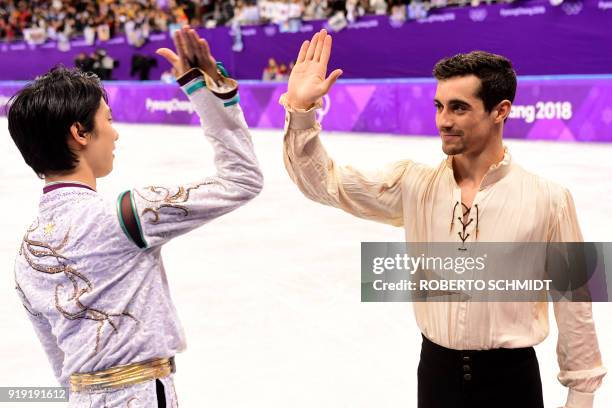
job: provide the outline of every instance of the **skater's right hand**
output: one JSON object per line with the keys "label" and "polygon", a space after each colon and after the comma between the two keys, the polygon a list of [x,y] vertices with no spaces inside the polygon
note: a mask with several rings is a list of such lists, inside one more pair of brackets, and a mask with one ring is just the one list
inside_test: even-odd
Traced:
{"label": "skater's right hand", "polygon": [[173,38],[175,47],[179,55],[167,48],[161,48],[156,50],[157,54],[165,58],[172,66],[173,75],[177,78],[184,74],[192,68],[199,68],[208,74],[212,79],[216,81],[220,79],[220,75],[217,70],[216,61],[210,52],[210,48],[205,39],[199,37],[195,31],[187,25],[175,31]]}
{"label": "skater's right hand", "polygon": [[331,54],[332,38],[324,28],[312,37],[311,41],[305,41],[302,45],[296,63],[291,72],[288,85],[287,102],[292,108],[304,109],[308,109],[319,99],[327,93],[331,87],[342,73],[342,70],[338,69],[334,70],[326,80],[327,66]]}

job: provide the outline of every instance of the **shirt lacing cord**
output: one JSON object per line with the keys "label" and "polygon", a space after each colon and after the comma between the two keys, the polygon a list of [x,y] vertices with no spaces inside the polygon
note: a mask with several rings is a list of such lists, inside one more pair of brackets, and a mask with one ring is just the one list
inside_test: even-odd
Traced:
{"label": "shirt lacing cord", "polygon": [[[463,220],[463,218],[470,213],[471,209],[465,205],[466,204],[461,203],[462,206],[465,210],[460,217],[456,217],[462,225],[462,231],[457,233],[464,244],[470,234],[466,234],[466,229],[474,219],[470,218],[466,224]],[[478,239],[479,229],[479,211],[478,204],[473,205],[476,209],[476,221],[475,236],[476,240]],[[451,218],[450,231],[448,232],[452,232],[454,226],[454,222],[456,210],[457,207],[461,202],[457,201],[454,206]]]}

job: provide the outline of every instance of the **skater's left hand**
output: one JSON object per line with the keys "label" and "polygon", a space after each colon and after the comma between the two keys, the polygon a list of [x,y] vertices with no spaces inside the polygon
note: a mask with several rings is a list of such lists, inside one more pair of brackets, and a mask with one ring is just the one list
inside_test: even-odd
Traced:
{"label": "skater's left hand", "polygon": [[206,40],[199,37],[195,30],[186,25],[181,29],[177,30],[174,34],[173,40],[178,54],[167,48],[161,48],[155,51],[157,54],[165,58],[173,67],[173,75],[178,78],[192,68],[199,68],[214,80],[218,81],[221,77],[217,69],[215,58],[211,55],[209,46]]}

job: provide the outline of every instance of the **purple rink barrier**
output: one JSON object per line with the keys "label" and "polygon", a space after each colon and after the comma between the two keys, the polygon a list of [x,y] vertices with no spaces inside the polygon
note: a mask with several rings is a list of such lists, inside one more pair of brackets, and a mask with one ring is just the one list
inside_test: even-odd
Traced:
{"label": "purple rink barrier", "polygon": [[[512,60],[519,75],[606,74],[612,73],[612,52],[606,51],[612,43],[612,32],[609,28],[612,17],[612,0],[566,0],[561,6],[553,7],[548,0],[526,0],[508,4],[475,7],[450,8],[434,11],[424,20],[407,22],[399,26],[384,16],[367,16],[334,35],[334,50],[330,68],[343,68],[345,78],[401,78],[430,76],[434,64],[441,58],[463,52],[480,49],[505,55]],[[324,21],[305,22],[298,33],[280,33],[276,25],[245,26],[241,29],[244,51],[233,53],[231,31],[226,27],[198,31],[210,44],[216,59],[222,62],[236,79],[260,79],[268,58],[275,57],[277,61],[287,63],[296,57],[302,41],[309,38],[324,25]],[[118,37],[94,47],[86,45],[83,40],[73,41],[70,51],[60,52],[53,41],[33,49],[24,43],[0,44],[0,80],[29,80],[45,72],[59,62],[72,67],[75,56],[81,52],[91,53],[97,47],[104,47],[120,64],[113,74],[114,79],[130,80],[131,56],[136,52],[153,56],[158,47],[173,47],[167,33],[151,35],[149,43],[138,49],[127,44],[125,37]],[[151,71],[150,79],[159,79],[162,71],[168,68],[168,62],[156,56],[159,65]]]}
{"label": "purple rink barrier", "polygon": [[[504,133],[506,138],[596,142],[612,142],[612,75],[604,76],[561,77],[519,77],[519,86],[512,112]],[[387,133],[401,135],[436,135],[434,99],[436,84],[434,79],[407,79],[403,80],[349,80],[339,81],[324,99],[324,107],[318,114],[324,130],[333,131]],[[119,82],[107,82],[105,86],[116,121],[132,123],[199,124],[198,119],[186,97],[177,86],[159,83]],[[284,83],[265,83],[253,81],[240,81],[241,104],[250,127],[282,129],[284,125],[284,111],[277,101],[288,86]],[[0,105],[5,104],[8,99],[23,83],[0,83]]]}

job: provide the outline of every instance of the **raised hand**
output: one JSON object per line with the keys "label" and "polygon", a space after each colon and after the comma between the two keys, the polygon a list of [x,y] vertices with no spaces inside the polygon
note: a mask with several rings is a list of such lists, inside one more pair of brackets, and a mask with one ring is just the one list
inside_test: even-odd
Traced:
{"label": "raised hand", "polygon": [[290,75],[288,86],[287,101],[292,108],[308,109],[320,98],[324,96],[342,73],[342,69],[336,69],[326,79],[327,67],[331,54],[332,42],[332,38],[324,28],[312,37],[312,41],[305,41],[302,45],[296,62]]}
{"label": "raised hand", "polygon": [[192,68],[199,68],[216,81],[221,78],[217,70],[216,61],[210,52],[210,48],[205,39],[199,37],[195,30],[186,25],[175,32],[173,38],[175,47],[179,55],[167,48],[161,48],[156,50],[157,54],[165,58],[172,65],[173,75],[179,77]]}

